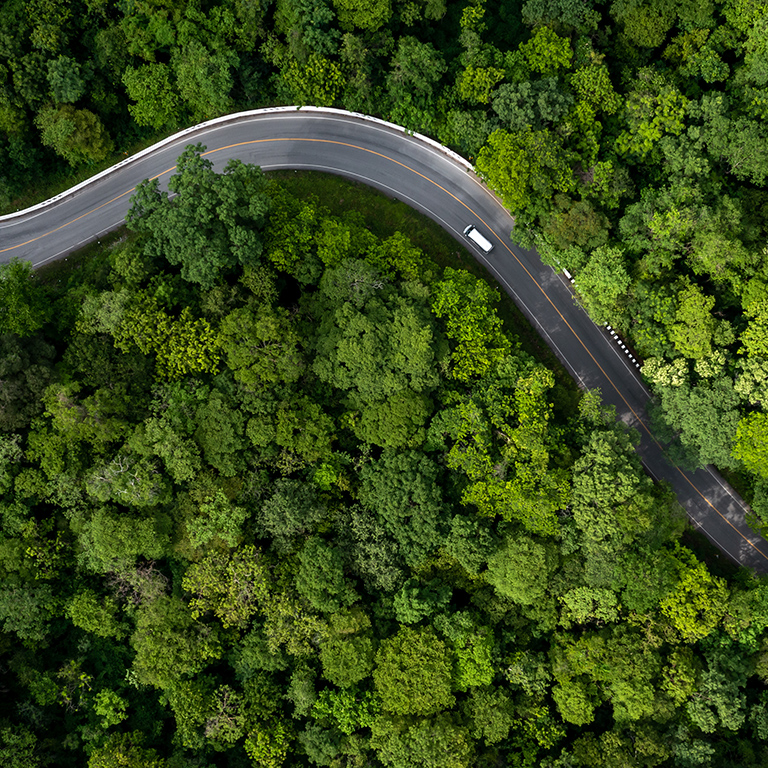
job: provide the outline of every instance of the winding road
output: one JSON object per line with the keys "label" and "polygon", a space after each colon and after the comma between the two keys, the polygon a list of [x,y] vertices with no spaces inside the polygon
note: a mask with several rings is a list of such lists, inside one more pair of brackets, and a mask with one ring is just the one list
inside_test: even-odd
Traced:
{"label": "winding road", "polygon": [[[615,406],[620,419],[639,430],[642,439],[637,451],[652,477],[669,481],[695,527],[702,531],[727,557],[760,573],[768,573],[768,544],[745,524],[746,506],[712,467],[690,473],[670,464],[648,428],[645,407],[650,398],[633,361],[607,328],[596,326],[576,303],[568,280],[542,264],[535,252],[517,247],[509,240],[514,221],[495,196],[485,188],[466,161],[432,141],[382,121],[337,110],[293,107],[255,111],[219,118],[171,137],[43,204],[0,218],[0,262],[18,257],[38,266],[63,256],[123,223],[133,189],[142,179],[158,177],[164,187],[185,145],[200,142],[208,147],[206,155],[220,171],[232,157],[261,166],[265,171],[281,169],[310,169],[338,174],[370,185],[426,214],[464,245],[488,268],[583,388],[599,388],[605,401]],[[496,247],[486,255],[461,235],[467,224],[474,224]]]}

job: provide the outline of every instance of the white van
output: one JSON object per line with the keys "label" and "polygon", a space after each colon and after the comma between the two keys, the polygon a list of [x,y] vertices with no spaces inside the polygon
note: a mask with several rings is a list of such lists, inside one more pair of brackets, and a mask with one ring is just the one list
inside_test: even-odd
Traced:
{"label": "white van", "polygon": [[494,247],[492,243],[483,235],[482,235],[474,225],[469,225],[463,231],[464,235],[471,240],[482,249],[485,253],[489,253]]}

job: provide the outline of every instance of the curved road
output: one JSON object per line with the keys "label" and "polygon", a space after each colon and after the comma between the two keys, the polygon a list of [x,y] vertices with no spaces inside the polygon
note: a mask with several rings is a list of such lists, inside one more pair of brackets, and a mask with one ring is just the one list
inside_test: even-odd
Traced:
{"label": "curved road", "polygon": [[[204,142],[207,156],[220,171],[231,157],[259,165],[265,170],[312,169],[339,174],[366,183],[404,201],[436,221],[485,264],[583,388],[599,388],[605,401],[615,406],[620,419],[640,430],[639,456],[653,477],[669,481],[693,523],[732,560],[762,573],[768,573],[768,543],[745,525],[745,505],[711,467],[689,474],[670,464],[648,430],[645,406],[650,396],[630,358],[606,329],[595,325],[577,304],[566,280],[541,263],[536,253],[511,244],[512,217],[474,175],[466,161],[431,142],[385,123],[339,111],[286,108],[230,116],[184,131],[51,201],[16,214],[0,217],[0,261],[16,256],[37,266],[61,257],[123,223],[133,187],[145,178],[160,177],[162,187],[173,171],[176,158],[188,143]],[[463,229],[472,222],[496,245],[487,256],[462,236]]]}

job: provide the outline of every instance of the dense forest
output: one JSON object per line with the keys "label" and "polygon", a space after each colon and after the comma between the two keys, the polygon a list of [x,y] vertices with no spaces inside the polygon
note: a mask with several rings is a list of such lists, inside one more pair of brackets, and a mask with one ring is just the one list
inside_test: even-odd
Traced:
{"label": "dense forest", "polygon": [[[463,270],[439,267],[398,230],[378,237],[356,211],[337,216],[240,162],[217,176],[195,146],[180,157],[170,199],[149,182],[137,189],[125,234],[61,281],[42,281],[22,262],[3,266],[0,278],[0,764],[11,767],[174,768],[311,766],[393,768],[764,767],[768,757],[768,587],[747,573],[714,572],[683,543],[684,515],[667,487],[652,484],[632,450],[637,438],[590,392],[572,409],[557,408],[553,373],[524,351],[498,318],[496,290]],[[673,459],[686,466],[714,463],[739,482],[754,510],[756,527],[768,527],[768,13],[764,0],[660,0],[481,2],[359,0],[6,0],[0,8],[0,206],[8,211],[45,181],[90,170],[177,128],[236,109],[281,104],[332,105],[382,116],[438,139],[469,157],[517,218],[513,239],[537,247],[545,262],[574,273],[578,298],[597,322],[609,321],[631,344],[655,393],[651,416]]]}
{"label": "dense forest", "polygon": [[436,138],[474,160],[480,174],[499,192],[517,219],[515,240],[538,248],[546,262],[574,273],[580,299],[597,322],[610,321],[644,362],[643,373],[655,393],[653,412],[656,431],[675,461],[690,468],[713,462],[737,483],[756,513],[751,523],[768,531],[768,233],[768,9],[764,0],[613,0],[527,0],[523,3],[475,0],[450,4],[441,0],[67,0],[6,0],[0,9],[0,206],[10,210],[43,180],[98,167],[174,129],[237,109],[277,104],[331,105],[382,116]]}
{"label": "dense forest", "polygon": [[681,540],[685,517],[670,489],[649,480],[632,448],[638,438],[591,391],[573,408],[553,408],[554,376],[505,331],[497,313],[498,291],[465,270],[439,267],[399,231],[378,237],[355,210],[340,217],[236,160],[220,176],[192,145],[180,157],[169,195],[146,181],[134,195],[126,232],[62,278],[42,280],[20,261],[3,267],[0,409],[0,623],[0,761],[5,768],[176,768],[305,766],[407,768],[658,766],[763,768],[768,758],[768,586],[746,573],[714,574]]}

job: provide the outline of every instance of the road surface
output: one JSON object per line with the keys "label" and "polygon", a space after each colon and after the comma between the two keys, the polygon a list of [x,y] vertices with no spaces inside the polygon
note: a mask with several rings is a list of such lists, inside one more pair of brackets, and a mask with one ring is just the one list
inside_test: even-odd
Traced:
{"label": "road surface", "polygon": [[[434,143],[382,122],[336,110],[288,109],[265,110],[217,119],[163,142],[48,203],[0,219],[0,259],[6,261],[15,256],[39,266],[64,255],[123,223],[132,190],[142,179],[158,177],[163,187],[185,145],[202,141],[217,171],[233,158],[260,165],[265,171],[280,169],[310,169],[334,173],[363,182],[401,200],[436,221],[490,270],[582,387],[599,388],[605,401],[615,406],[619,417],[642,434],[638,453],[652,477],[669,481],[694,525],[731,559],[760,573],[768,573],[768,543],[749,529],[745,522],[746,506],[712,467],[689,473],[671,464],[649,431],[645,409],[649,395],[632,360],[606,328],[596,326],[575,302],[567,279],[541,263],[536,253],[515,246],[510,240],[513,218],[475,176],[467,162]],[[487,255],[461,235],[467,224],[473,224],[494,243],[494,250]]]}

